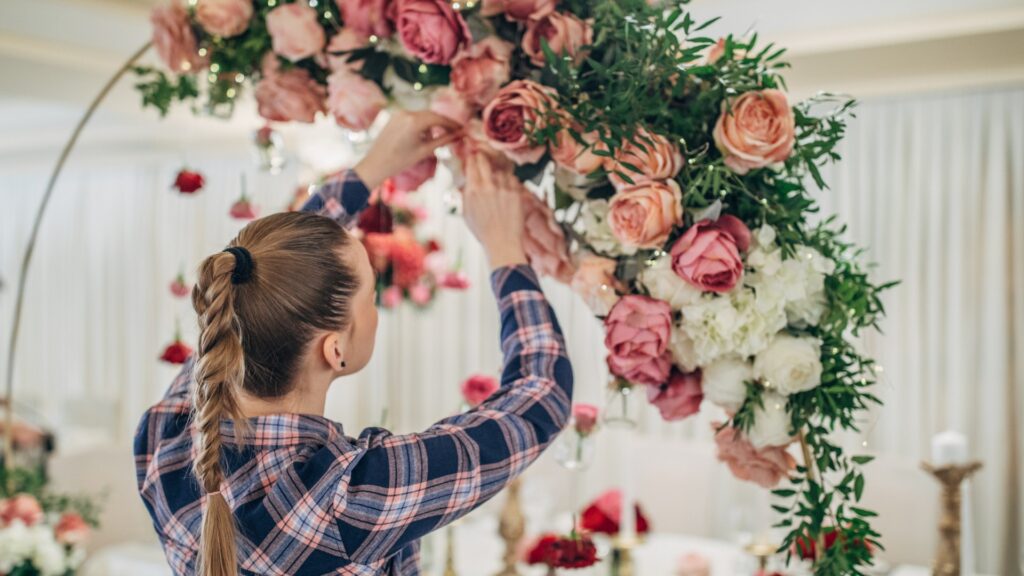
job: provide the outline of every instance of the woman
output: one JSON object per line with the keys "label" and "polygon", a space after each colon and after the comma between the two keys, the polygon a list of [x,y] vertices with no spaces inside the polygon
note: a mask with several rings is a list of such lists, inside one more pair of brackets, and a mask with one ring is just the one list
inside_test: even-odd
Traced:
{"label": "woman", "polygon": [[523,255],[520,237],[522,225],[518,183],[507,172],[493,173],[483,157],[469,162],[464,200],[465,221],[486,250],[500,312],[504,365],[501,390],[476,409],[441,421],[422,433],[400,436],[378,429],[365,430],[358,440],[345,435],[341,425],[323,417],[326,393],[333,380],[362,370],[373,352],[377,319],[374,275],[364,248],[342,228],[366,205],[370,189],[459,136],[450,122],[428,112],[397,114],[364,160],[336,183],[322,187],[305,207],[310,212],[277,214],[249,223],[225,251],[204,260],[192,295],[201,330],[199,347],[163,399],[144,415],[134,441],[139,488],[174,572],[180,575],[417,575],[418,539],[461,517],[493,496],[533,461],[567,423],[572,389],[572,371],[555,317]]}

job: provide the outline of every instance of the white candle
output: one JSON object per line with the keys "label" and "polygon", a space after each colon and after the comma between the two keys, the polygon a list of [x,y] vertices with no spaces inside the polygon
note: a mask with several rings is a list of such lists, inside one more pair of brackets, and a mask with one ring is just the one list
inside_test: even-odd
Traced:
{"label": "white candle", "polygon": [[967,439],[963,434],[953,431],[945,431],[934,436],[932,443],[932,464],[936,466],[956,465],[965,464],[968,459],[968,450]]}
{"label": "white candle", "polygon": [[620,458],[622,505],[620,521],[620,537],[625,542],[630,542],[634,540],[636,535],[635,492],[635,481],[634,466],[632,460],[634,434],[631,426],[624,426],[618,433],[620,440]]}

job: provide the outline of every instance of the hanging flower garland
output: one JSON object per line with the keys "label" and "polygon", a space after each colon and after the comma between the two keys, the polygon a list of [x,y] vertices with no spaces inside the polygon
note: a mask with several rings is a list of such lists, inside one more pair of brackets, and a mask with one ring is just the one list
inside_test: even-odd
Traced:
{"label": "hanging flower garland", "polygon": [[365,130],[388,105],[402,105],[410,92],[428,96],[431,108],[465,125],[466,138],[452,149],[458,158],[484,153],[498,170],[513,170],[522,181],[556,182],[539,196],[524,189],[524,247],[535,270],[569,284],[605,323],[609,368],[622,385],[641,386],[666,420],[689,417],[707,400],[725,410],[728,419],[715,427],[720,457],[738,477],[775,489],[781,526],[790,530],[779,549],[792,553],[797,542],[816,542],[812,552],[816,574],[848,574],[869,563],[879,535],[868,524],[874,513],[859,506],[865,483],[859,467],[871,458],[847,455],[831,435],[838,430],[857,430],[867,408],[880,402],[870,391],[877,368],[853,346],[860,330],[875,328],[884,312],[879,293],[892,284],[875,285],[857,262],[858,249],[841,239],[842,230],[831,219],[815,225],[808,217],[818,210],[810,188],[826,188],[819,166],[840,159],[836,151],[854,102],[828,93],[794,106],[785,95],[783,49],[759,43],[757,37],[712,39],[700,34],[711,22],[696,23],[681,3],[631,0],[487,0],[480,3],[437,0],[190,1],[156,8],[153,16],[155,48],[170,72],[137,68],[143,102],[165,113],[175,101],[201,99],[201,109],[226,115],[243,91],[251,88],[261,115],[268,120],[307,122],[326,114],[348,130]]}

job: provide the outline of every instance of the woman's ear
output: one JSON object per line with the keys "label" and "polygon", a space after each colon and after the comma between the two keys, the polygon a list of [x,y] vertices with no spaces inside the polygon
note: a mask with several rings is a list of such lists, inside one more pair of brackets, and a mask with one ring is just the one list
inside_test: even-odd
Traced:
{"label": "woman's ear", "polygon": [[347,346],[347,339],[339,332],[330,332],[323,340],[321,348],[322,358],[331,369],[335,371],[342,371],[346,368],[345,353]]}

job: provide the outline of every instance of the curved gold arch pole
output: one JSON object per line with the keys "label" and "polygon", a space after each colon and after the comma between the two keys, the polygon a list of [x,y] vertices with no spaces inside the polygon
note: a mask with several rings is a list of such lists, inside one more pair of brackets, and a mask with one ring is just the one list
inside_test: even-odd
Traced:
{"label": "curved gold arch pole", "polygon": [[148,42],[130,57],[107,82],[91,103],[75,128],[70,138],[65,145],[51,174],[41,202],[35,216],[27,245],[23,257],[15,295],[15,303],[7,357],[5,396],[3,403],[5,412],[4,455],[4,465],[6,470],[12,470],[14,457],[13,442],[13,402],[15,357],[23,308],[26,282],[42,220],[51,198],[57,181],[65,163],[85,126],[99,106],[116,84],[134,64],[151,46],[153,42]]}

